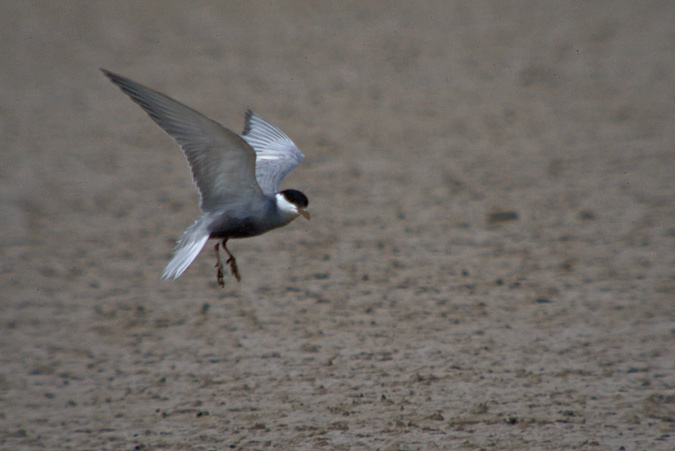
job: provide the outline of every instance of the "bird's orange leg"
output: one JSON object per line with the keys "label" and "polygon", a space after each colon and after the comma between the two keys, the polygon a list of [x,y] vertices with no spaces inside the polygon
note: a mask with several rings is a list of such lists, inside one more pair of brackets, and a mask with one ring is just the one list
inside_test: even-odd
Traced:
{"label": "bird's orange leg", "polygon": [[224,240],[222,243],[223,248],[227,253],[229,257],[227,261],[225,262],[230,264],[231,271],[232,273],[235,277],[238,282],[240,282],[241,278],[236,261],[236,259],[226,246],[226,241],[228,240]]}
{"label": "bird's orange leg", "polygon": [[[221,288],[225,288],[224,287],[223,264],[220,258],[219,249],[220,244],[218,243],[217,243],[214,248],[216,256],[217,262],[215,266],[217,269],[217,280],[218,284]],[[228,253],[229,255],[229,250]]]}

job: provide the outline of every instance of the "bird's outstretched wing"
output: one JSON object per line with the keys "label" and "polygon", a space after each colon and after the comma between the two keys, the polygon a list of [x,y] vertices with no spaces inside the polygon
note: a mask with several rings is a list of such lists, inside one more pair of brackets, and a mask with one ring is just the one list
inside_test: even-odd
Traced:
{"label": "bird's outstretched wing", "polygon": [[242,137],[256,152],[256,178],[263,192],[268,195],[272,195],[278,192],[279,185],[283,178],[303,161],[304,156],[292,141],[280,130],[249,110],[246,114],[244,131]]}
{"label": "bird's outstretched wing", "polygon": [[104,74],[136,103],[143,108],[150,117],[181,146],[192,172],[193,178],[200,194],[200,208],[207,212],[222,206],[234,199],[262,194],[255,176],[256,155],[251,145],[234,132],[181,103],[159,92],[124,77],[102,69]]}

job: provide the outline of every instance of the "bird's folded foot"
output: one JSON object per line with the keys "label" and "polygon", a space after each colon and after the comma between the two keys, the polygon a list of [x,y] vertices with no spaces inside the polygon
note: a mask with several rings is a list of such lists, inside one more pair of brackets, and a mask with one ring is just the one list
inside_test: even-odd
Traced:
{"label": "bird's folded foot", "polygon": [[241,281],[240,272],[239,274],[238,266],[236,262],[236,259],[226,246],[226,241],[222,241],[223,249],[227,252],[229,259],[225,262],[230,265],[231,271],[232,273],[235,277],[238,283],[239,282]]}
{"label": "bird's folded foot", "polygon": [[219,249],[219,244],[215,244],[215,252],[217,261],[215,266],[217,269],[217,281],[218,285],[223,289],[225,285],[224,281],[223,266],[222,262],[220,258]]}
{"label": "bird's folded foot", "polygon": [[239,273],[238,266],[234,257],[235,256],[230,256],[230,258],[225,262],[230,264],[231,271],[232,273],[235,277],[237,281],[238,282],[242,281]]}
{"label": "bird's folded foot", "polygon": [[[236,259],[226,246],[226,239],[222,243],[223,248],[229,257],[225,262],[230,265],[231,272],[239,283],[241,279]],[[217,261],[216,266],[218,269],[218,282],[221,288],[224,287],[223,270],[223,265],[219,253],[219,249],[220,243],[215,245],[215,250]]]}
{"label": "bird's folded foot", "polygon": [[220,267],[217,265],[215,266],[218,266],[217,273],[217,281],[218,285],[222,288],[224,288],[225,285],[224,280],[224,275],[222,269],[222,267]]}

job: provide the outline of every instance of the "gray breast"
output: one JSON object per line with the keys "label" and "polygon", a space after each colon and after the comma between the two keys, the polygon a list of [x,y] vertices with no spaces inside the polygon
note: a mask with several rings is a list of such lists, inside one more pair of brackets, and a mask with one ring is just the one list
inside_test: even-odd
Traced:
{"label": "gray breast", "polygon": [[215,211],[208,215],[213,215],[209,225],[210,238],[222,239],[237,238],[245,238],[263,234],[275,228],[283,226],[286,222],[282,221],[275,201],[267,196],[262,196],[259,202],[249,203],[241,208],[238,208],[230,206],[225,210],[219,212]]}

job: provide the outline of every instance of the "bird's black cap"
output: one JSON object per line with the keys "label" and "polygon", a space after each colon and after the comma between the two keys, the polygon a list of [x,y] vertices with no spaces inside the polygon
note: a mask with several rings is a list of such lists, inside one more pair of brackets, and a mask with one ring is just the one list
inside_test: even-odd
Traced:
{"label": "bird's black cap", "polygon": [[291,189],[287,189],[280,193],[285,197],[287,201],[303,209],[307,207],[309,202],[307,197],[301,192],[296,190]]}

